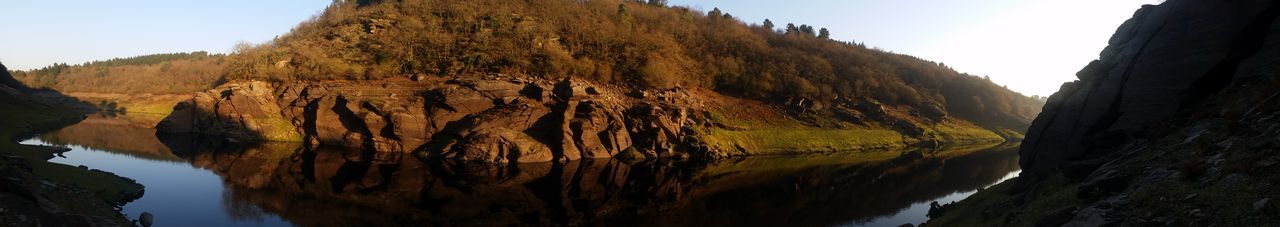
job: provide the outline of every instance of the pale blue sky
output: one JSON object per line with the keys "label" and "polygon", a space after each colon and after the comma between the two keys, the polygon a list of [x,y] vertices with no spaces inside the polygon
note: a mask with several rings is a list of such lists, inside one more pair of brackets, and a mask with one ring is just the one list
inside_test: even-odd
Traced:
{"label": "pale blue sky", "polygon": [[226,0],[204,1],[180,0],[118,0],[114,1],[86,0],[16,0],[0,2],[0,45],[0,61],[10,68],[19,69],[39,68],[56,62],[76,64],[88,61],[157,53],[185,52],[194,51],[227,52],[239,41],[262,42],[284,33],[300,22],[320,12],[332,0]]}
{"label": "pale blue sky", "polygon": [[[813,0],[796,1],[755,0],[671,0],[672,4],[686,5],[705,10],[716,7],[748,22],[758,22],[770,17],[776,24],[797,23],[829,28],[836,39],[863,42],[870,46],[943,62],[963,72],[990,76],[996,82],[1028,95],[1047,95],[1055,92],[1060,84],[1074,79],[1074,73],[1095,57],[1117,26],[1129,17],[1141,4],[1155,4],[1158,0]],[[331,0],[231,0],[209,1],[136,0],[114,1],[77,0],[44,0],[40,1],[7,1],[0,5],[0,61],[15,69],[37,68],[57,62],[82,63],[86,61],[155,53],[198,51],[226,52],[238,41],[262,42],[284,33],[301,21],[319,12]]]}

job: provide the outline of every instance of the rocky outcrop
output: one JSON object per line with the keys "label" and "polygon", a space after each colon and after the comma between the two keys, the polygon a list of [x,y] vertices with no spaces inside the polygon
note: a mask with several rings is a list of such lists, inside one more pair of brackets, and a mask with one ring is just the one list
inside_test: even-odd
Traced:
{"label": "rocky outcrop", "polygon": [[276,104],[280,102],[273,85],[256,81],[242,84],[232,84],[210,91],[198,93],[191,99],[177,104],[174,108],[174,112],[163,121],[157,125],[157,129],[171,133],[201,133],[206,135],[243,140],[301,141],[301,136],[281,114],[286,113]]}
{"label": "rocky outcrop", "polygon": [[161,133],[192,133],[250,141],[302,141],[312,145],[342,146],[353,149],[398,153],[414,153],[427,156],[496,163],[541,162],[613,157],[627,149],[639,149],[650,157],[688,156],[685,149],[678,155],[674,144],[695,144],[697,130],[690,130],[699,115],[690,112],[699,103],[682,98],[686,93],[681,90],[642,92],[636,97],[623,95],[623,91],[572,79],[550,81],[512,77],[487,76],[473,79],[402,81],[342,81],[275,84],[257,81],[232,82],[210,91],[200,93],[175,107],[175,112],[156,127]]}
{"label": "rocky outcrop", "polygon": [[1273,25],[1280,13],[1280,5],[1273,1],[1258,0],[1238,1],[1198,1],[1182,0],[1167,2],[1160,6],[1145,6],[1118,29],[1099,59],[1091,63],[1078,74],[1080,81],[1064,84],[1059,92],[1051,97],[1040,116],[1033,122],[1021,151],[1023,168],[1031,173],[1046,172],[1059,169],[1086,168],[1069,171],[1088,173],[1091,169],[1074,165],[1088,159],[1119,150],[1126,142],[1143,135],[1153,126],[1158,126],[1190,105],[1218,92],[1231,83],[1244,81],[1275,68],[1280,55],[1280,38]]}

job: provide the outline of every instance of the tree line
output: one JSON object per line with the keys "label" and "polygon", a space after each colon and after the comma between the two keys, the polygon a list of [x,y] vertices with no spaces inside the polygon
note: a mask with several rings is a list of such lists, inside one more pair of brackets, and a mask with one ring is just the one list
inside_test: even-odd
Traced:
{"label": "tree line", "polygon": [[81,92],[139,94],[147,93],[156,94],[176,94],[197,92],[213,88],[223,75],[228,64],[226,54],[210,54],[199,50],[199,52],[157,54],[88,62],[75,65],[59,63],[37,69],[22,71],[10,71],[14,78],[31,87],[53,89],[64,93]]}

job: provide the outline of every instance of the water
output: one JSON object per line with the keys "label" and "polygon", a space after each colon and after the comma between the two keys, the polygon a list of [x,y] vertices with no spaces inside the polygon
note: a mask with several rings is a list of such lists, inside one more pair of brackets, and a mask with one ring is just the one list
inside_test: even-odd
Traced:
{"label": "water", "polygon": [[340,150],[303,151],[297,144],[268,144],[246,148],[202,144],[182,139],[157,139],[152,130],[119,118],[93,117],[84,122],[25,141],[29,144],[62,145],[74,149],[52,162],[86,166],[129,177],[146,186],[145,196],[124,206],[122,211],[133,219],[143,212],[154,213],[157,226],[370,226],[565,224],[646,226],[728,226],[751,225],[800,226],[894,226],[925,221],[929,202],[947,203],[965,198],[979,189],[1013,177],[1018,171],[1016,146],[977,147],[931,151],[887,151],[902,155],[889,160],[867,161],[847,155],[823,155],[747,158],[704,163],[655,161],[630,164],[614,160],[594,160],[555,164],[530,164],[503,167],[438,160],[423,161],[407,155],[363,153]]}

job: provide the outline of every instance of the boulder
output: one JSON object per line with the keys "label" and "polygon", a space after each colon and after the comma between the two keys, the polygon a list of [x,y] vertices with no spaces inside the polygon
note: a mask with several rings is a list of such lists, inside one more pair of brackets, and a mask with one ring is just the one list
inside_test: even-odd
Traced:
{"label": "boulder", "polygon": [[480,131],[467,136],[451,151],[444,156],[459,160],[484,162],[501,164],[506,163],[527,163],[548,162],[554,160],[551,148],[539,142],[528,135],[521,132],[503,128],[494,128]]}

